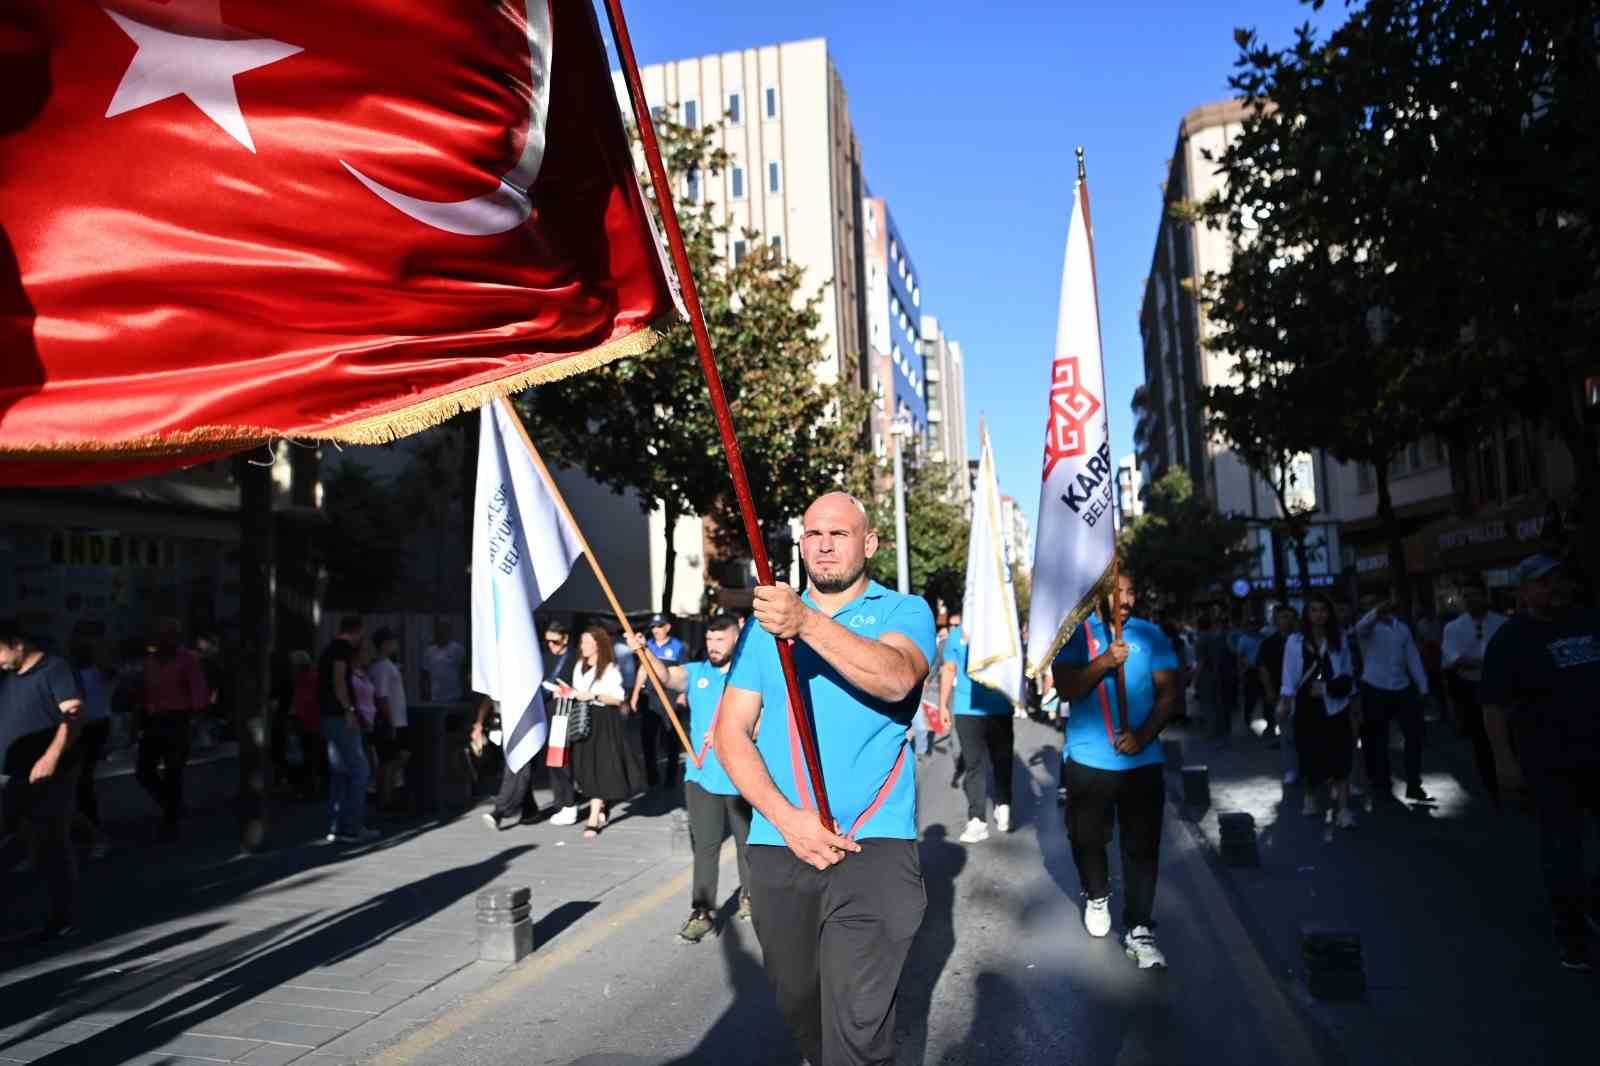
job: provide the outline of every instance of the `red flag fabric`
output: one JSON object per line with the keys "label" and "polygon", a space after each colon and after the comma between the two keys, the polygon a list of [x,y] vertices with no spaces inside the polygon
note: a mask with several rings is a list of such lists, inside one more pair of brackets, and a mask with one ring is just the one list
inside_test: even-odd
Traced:
{"label": "red flag fabric", "polygon": [[283,437],[374,443],[417,430],[495,395],[645,350],[676,305],[617,110],[608,64],[589,0],[342,0],[338,5],[282,0],[21,0],[0,10],[0,483],[72,482],[151,472]]}

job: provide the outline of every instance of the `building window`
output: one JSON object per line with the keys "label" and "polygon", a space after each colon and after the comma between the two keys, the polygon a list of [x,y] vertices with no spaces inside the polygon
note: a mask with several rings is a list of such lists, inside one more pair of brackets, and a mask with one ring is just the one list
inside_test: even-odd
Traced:
{"label": "building window", "polygon": [[691,203],[699,203],[701,198],[701,180],[699,168],[691,168],[688,172],[686,178],[686,200]]}
{"label": "building window", "polygon": [[735,268],[740,265],[744,259],[747,253],[747,240],[739,239],[733,242],[732,257]]}
{"label": "building window", "polygon": [[690,129],[698,129],[698,104],[696,100],[690,99],[683,102],[684,125]]}
{"label": "building window", "polygon": [[742,167],[736,165],[731,168],[730,182],[731,190],[731,199],[736,200],[743,200],[745,196],[745,174]]}
{"label": "building window", "polygon": [[782,185],[781,164],[777,161],[769,161],[767,171],[769,193],[778,194],[782,192]]}
{"label": "building window", "polygon": [[742,96],[739,91],[728,92],[726,111],[728,124],[736,126],[742,124],[743,117],[742,112]]}
{"label": "building window", "polygon": [[777,261],[782,261],[783,257],[783,239],[781,235],[775,235],[770,238],[769,245],[773,256]]}
{"label": "building window", "polygon": [[770,85],[765,88],[764,93],[765,115],[768,120],[779,118],[778,109],[778,91],[776,87]]}

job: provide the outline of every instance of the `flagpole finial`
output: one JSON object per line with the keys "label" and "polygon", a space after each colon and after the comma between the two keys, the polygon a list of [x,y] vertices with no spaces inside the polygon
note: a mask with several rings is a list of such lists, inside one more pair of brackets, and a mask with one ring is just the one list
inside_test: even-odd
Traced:
{"label": "flagpole finial", "polygon": [[1086,180],[1085,152],[1084,148],[1080,145],[1076,149],[1077,171],[1079,181]]}

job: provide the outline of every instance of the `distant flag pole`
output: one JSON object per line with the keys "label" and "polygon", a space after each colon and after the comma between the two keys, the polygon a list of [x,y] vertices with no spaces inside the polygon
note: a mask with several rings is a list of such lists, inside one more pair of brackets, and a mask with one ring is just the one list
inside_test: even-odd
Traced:
{"label": "distant flag pole", "polygon": [[[1034,678],[1045,671],[1081,621],[1098,609],[1102,611],[1112,640],[1122,640],[1122,626],[1113,598],[1119,571],[1113,520],[1114,471],[1112,467],[1097,286],[1084,150],[1077,148],[1078,173],[1064,259],[1055,351],[1052,366],[1032,591],[1026,674]],[[1116,671],[1119,730],[1127,731],[1127,703],[1124,670]]]}
{"label": "distant flag pole", "polygon": [[[604,0],[625,79],[675,269],[680,282],[702,368],[728,462],[743,523],[759,582],[767,586],[775,583],[731,415],[721,382],[673,199],[672,186],[666,174],[620,0]],[[788,693],[790,719],[800,742],[820,820],[827,830],[837,830],[826,795],[817,742],[798,681],[791,641],[776,641]]]}
{"label": "distant flag pole", "polygon": [[[495,400],[515,428],[550,496],[570,529],[627,638],[635,633],[593,551],[549,471],[531,440],[525,426],[509,398],[502,396]],[[701,761],[673,708],[673,702],[667,693],[648,656],[639,656],[640,663],[647,674],[661,705],[665,710],[682,746],[697,769],[701,766]]]}

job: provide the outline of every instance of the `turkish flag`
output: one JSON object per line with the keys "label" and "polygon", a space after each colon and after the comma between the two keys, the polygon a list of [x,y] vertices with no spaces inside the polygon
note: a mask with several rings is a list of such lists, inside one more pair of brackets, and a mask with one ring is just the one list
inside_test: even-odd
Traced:
{"label": "turkish flag", "polygon": [[342,0],[337,4],[264,0],[23,0],[0,11],[0,484],[103,480],[172,467],[283,437],[372,443],[415,431],[495,395],[645,350],[677,304],[638,184],[590,0]]}

